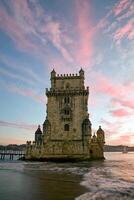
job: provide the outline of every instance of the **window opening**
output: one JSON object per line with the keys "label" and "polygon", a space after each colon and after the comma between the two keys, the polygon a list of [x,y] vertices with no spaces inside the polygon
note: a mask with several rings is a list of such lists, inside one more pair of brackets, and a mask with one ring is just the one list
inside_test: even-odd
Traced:
{"label": "window opening", "polygon": [[69,131],[69,124],[65,124],[64,127],[64,131]]}

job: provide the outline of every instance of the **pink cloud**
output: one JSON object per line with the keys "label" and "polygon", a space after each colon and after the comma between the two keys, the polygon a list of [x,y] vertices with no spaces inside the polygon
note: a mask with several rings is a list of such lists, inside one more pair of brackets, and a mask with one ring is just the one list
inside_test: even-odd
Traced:
{"label": "pink cloud", "polygon": [[78,1],[76,0],[76,16],[77,20],[76,23],[76,27],[78,39],[76,48],[77,48],[75,53],[76,61],[77,61],[79,65],[88,66],[91,64],[92,64],[92,60],[93,50],[94,52],[92,41],[93,43],[93,30],[91,24],[91,17],[89,14],[91,9],[90,6],[90,1],[86,0],[82,1],[78,0]]}
{"label": "pink cloud", "polygon": [[129,39],[130,38],[131,39],[134,34],[133,27],[134,29],[134,22],[133,21],[129,21],[127,24],[120,28],[118,28],[114,34],[114,39],[117,44],[119,44],[124,37],[128,38]]}
{"label": "pink cloud", "polygon": [[116,5],[113,10],[113,11],[115,15],[115,16],[119,15],[126,9],[131,5],[132,1],[130,0],[120,0]]}
{"label": "pink cloud", "polygon": [[[116,145],[114,146],[119,145],[125,145],[130,146],[130,143],[129,138],[127,135],[126,138],[128,140],[124,140],[122,137],[114,138],[116,139],[111,139],[111,142],[109,139],[107,142],[108,145]],[[123,149],[122,148],[122,150],[123,150]]]}
{"label": "pink cloud", "polygon": [[117,103],[121,105],[122,106],[129,108],[133,110],[134,108],[134,100],[132,99],[133,100],[128,100],[116,98],[113,98],[112,101],[112,103],[118,104]]}
{"label": "pink cloud", "polygon": [[112,122],[102,118],[100,121],[101,125],[102,123],[106,129],[107,131],[108,129],[108,132],[112,133],[110,134],[114,134],[118,132],[119,132],[122,127],[122,126],[124,123],[124,122],[117,120],[114,122]]}
{"label": "pink cloud", "polygon": [[134,144],[134,133],[126,133],[126,135],[121,136],[121,135],[114,139],[113,137],[110,142],[110,140],[106,141],[109,142],[106,144],[113,145],[122,145],[133,146]]}
{"label": "pink cloud", "polygon": [[68,40],[68,38],[67,39],[65,34],[61,29],[61,24],[59,22],[49,21],[48,22],[45,26],[46,27],[41,28],[41,32],[44,33],[48,34],[47,35],[48,40],[60,51],[63,56],[67,61],[72,62],[73,60],[72,56],[71,55],[65,46],[68,42],[69,41],[70,44],[71,40]]}
{"label": "pink cloud", "polygon": [[127,10],[127,11],[120,16],[118,16],[117,20],[120,21],[121,21],[128,18],[133,17],[134,13],[134,3],[132,3]]}
{"label": "pink cloud", "polygon": [[106,144],[113,145],[134,145],[134,132],[132,131],[128,132],[124,132],[123,129],[123,127],[125,123],[125,121],[115,120],[117,121],[111,122],[109,121],[104,119],[100,119],[102,120],[100,121],[102,125],[102,127],[104,126],[105,135],[106,139]]}
{"label": "pink cloud", "polygon": [[[43,59],[44,59],[44,55],[47,59],[47,57],[50,53],[50,49],[46,48],[48,43],[50,43],[56,47],[64,58],[69,62],[72,62],[72,57],[66,46],[72,41],[65,31],[64,29],[65,25],[59,21],[54,20],[54,19],[43,10],[40,4],[36,1],[32,1],[22,0],[24,1],[16,0],[12,0],[12,5],[11,3],[9,7],[12,11],[12,15],[11,16],[3,5],[1,6],[0,11],[0,19],[1,17],[0,24],[1,28],[4,30],[15,43],[18,49],[22,51],[25,51],[30,53],[35,54]],[[52,51],[51,54],[53,54]]]}
{"label": "pink cloud", "polygon": [[[122,122],[118,120],[117,120],[113,122],[109,121],[105,119],[101,119],[100,122],[105,133],[106,143],[107,144],[113,144],[113,140],[115,140],[120,136],[117,136],[121,134],[121,130],[123,123],[124,122]],[[119,142],[118,144],[120,144]]]}
{"label": "pink cloud", "polygon": [[132,114],[126,110],[122,108],[114,110],[112,110],[108,111],[113,115],[111,116],[118,117],[124,117],[129,116]]}
{"label": "pink cloud", "polygon": [[[119,45],[124,38],[131,40],[134,36],[134,23],[133,19],[134,11],[134,4],[132,0],[119,0],[115,5],[103,18],[99,20],[98,24],[94,28],[97,32],[101,29],[102,30],[104,34],[108,33],[108,36],[113,37],[114,40],[117,45]],[[113,23],[111,23],[111,17],[113,18],[114,15],[115,19]]]}
{"label": "pink cloud", "polygon": [[[39,45],[37,45],[33,42],[31,40],[29,36],[28,38],[28,34],[33,33],[34,29],[33,28],[32,21],[30,22],[28,24],[28,20],[30,21],[31,19],[31,17],[27,19],[28,13],[29,15],[29,10],[24,7],[24,4],[27,4],[25,0],[24,1],[18,1],[15,4],[15,0],[13,3],[12,1],[12,7],[13,15],[10,15],[4,7],[5,6],[1,6],[0,11],[0,25],[3,30],[8,34],[10,38],[14,41],[16,45],[19,50],[29,52],[29,49],[32,53],[36,52],[34,53],[40,52],[39,49],[40,51]],[[23,5],[20,5],[19,7],[20,2],[22,4],[22,2],[23,2]],[[19,20],[21,21],[16,21]],[[25,21],[23,20],[25,19]],[[24,17],[25,15],[25,18]],[[29,29],[31,30],[28,30]]]}
{"label": "pink cloud", "polygon": [[102,74],[95,72],[91,72],[90,75],[92,76],[93,80],[92,85],[92,89],[96,94],[100,94],[107,95],[111,100],[111,105],[118,107],[120,105],[124,107],[131,108],[129,109],[134,109],[134,100],[131,94],[133,94],[134,86],[133,80],[131,83],[123,85],[118,83],[114,84],[111,80]]}
{"label": "pink cloud", "polygon": [[[100,73],[95,72],[91,72],[91,75],[94,79],[93,86],[92,84],[92,89],[97,93],[107,94],[108,95],[112,97],[119,96],[117,97],[121,96],[120,97],[125,95],[125,91],[122,86],[118,85],[118,86],[113,84],[113,82],[108,78],[102,74]],[[120,92],[119,94],[119,90],[120,88]]]}

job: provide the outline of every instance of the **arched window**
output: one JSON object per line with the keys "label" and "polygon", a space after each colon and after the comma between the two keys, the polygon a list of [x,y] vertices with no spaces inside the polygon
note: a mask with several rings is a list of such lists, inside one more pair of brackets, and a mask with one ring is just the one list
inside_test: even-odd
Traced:
{"label": "arched window", "polygon": [[69,97],[65,97],[64,100],[65,105],[66,103],[70,103],[70,98]]}
{"label": "arched window", "polygon": [[64,112],[65,115],[69,115],[70,113],[68,109],[65,109]]}
{"label": "arched window", "polygon": [[65,124],[64,127],[64,131],[69,131],[69,124]]}
{"label": "arched window", "polygon": [[66,85],[66,89],[69,89],[70,88],[70,84],[68,82]]}
{"label": "arched window", "polygon": [[67,113],[68,116],[69,114],[69,110],[68,109],[66,113]]}

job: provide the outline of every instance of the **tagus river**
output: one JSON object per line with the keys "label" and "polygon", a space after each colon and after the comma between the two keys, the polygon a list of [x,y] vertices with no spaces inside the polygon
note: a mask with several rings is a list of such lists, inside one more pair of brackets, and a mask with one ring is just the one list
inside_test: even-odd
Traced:
{"label": "tagus river", "polygon": [[74,200],[72,199],[81,200],[134,200],[134,153],[130,152],[126,154],[118,153],[105,153],[106,161],[97,161],[77,163],[57,163],[48,163],[12,161],[0,161],[0,200]]}

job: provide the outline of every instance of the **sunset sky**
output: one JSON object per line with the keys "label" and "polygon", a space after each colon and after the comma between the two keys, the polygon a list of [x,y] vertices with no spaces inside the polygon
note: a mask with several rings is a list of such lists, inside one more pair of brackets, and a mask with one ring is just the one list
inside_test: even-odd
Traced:
{"label": "sunset sky", "polygon": [[81,67],[85,70],[85,85],[90,87],[89,106],[90,119],[92,123],[93,130],[97,130],[100,124],[106,133],[106,144],[116,145],[119,144],[134,146],[134,0],[1,0],[0,3],[0,144],[23,143],[27,140],[33,140],[35,131],[38,125],[44,122],[46,114],[46,105],[45,88],[50,88],[50,73],[53,68],[59,73],[78,73]]}

